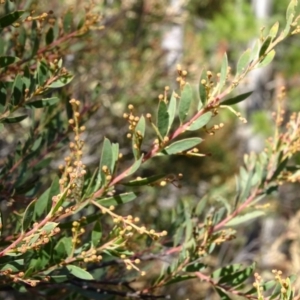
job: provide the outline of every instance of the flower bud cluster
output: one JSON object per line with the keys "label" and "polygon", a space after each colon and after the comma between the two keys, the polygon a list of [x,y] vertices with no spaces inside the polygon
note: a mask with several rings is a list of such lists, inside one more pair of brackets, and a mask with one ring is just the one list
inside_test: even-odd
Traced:
{"label": "flower bud cluster", "polygon": [[73,109],[73,118],[69,120],[69,126],[73,127],[74,135],[74,141],[69,144],[70,151],[70,155],[65,158],[65,166],[60,166],[60,168],[63,172],[62,176],[59,182],[61,186],[61,190],[64,190],[66,186],[69,186],[67,197],[72,202],[79,202],[80,200],[84,183],[84,176],[86,173],[85,166],[82,161],[83,151],[82,151],[84,144],[80,137],[85,130],[85,126],[80,126],[80,101],[73,99],[69,101]]}

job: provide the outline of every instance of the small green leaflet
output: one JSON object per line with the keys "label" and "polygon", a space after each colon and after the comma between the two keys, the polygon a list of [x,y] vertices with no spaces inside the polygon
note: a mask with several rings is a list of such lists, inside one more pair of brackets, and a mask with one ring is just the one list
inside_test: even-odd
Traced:
{"label": "small green leaflet", "polygon": [[59,102],[59,98],[57,97],[50,97],[52,98],[47,98],[39,100],[31,101],[33,102],[28,102],[26,103],[26,107],[35,108],[41,108],[51,106]]}
{"label": "small green leaflet", "polygon": [[193,96],[192,89],[190,85],[191,84],[186,83],[181,94],[179,105],[179,117],[181,124],[184,122],[188,114]]}
{"label": "small green leaflet", "polygon": [[247,214],[237,216],[228,222],[227,223],[225,226],[227,227],[231,227],[239,225],[244,223],[261,216],[265,215],[265,212],[261,211],[251,211],[253,212],[245,213]]}
{"label": "small green leaflet", "polygon": [[28,229],[31,224],[32,223],[35,209],[35,206],[36,200],[33,200],[27,207],[23,215],[22,226],[22,232],[24,232]]}
{"label": "small green leaflet", "polygon": [[202,83],[202,81],[208,82],[207,81],[207,75],[205,70],[203,70],[200,79],[199,87],[199,91],[201,106],[199,102],[199,104],[198,111],[200,106],[200,109],[202,106],[206,105],[207,99],[206,89],[205,84]]}
{"label": "small green leaflet", "polygon": [[167,134],[169,132],[174,121],[175,116],[176,112],[177,103],[175,95],[175,92],[173,91],[169,104],[168,108],[169,120],[168,130]]}
{"label": "small green leaflet", "polygon": [[279,22],[277,21],[272,27],[270,30],[269,35],[273,39],[275,38],[278,32],[279,26]]}
{"label": "small green leaflet", "polygon": [[117,205],[126,203],[131,201],[135,199],[137,196],[135,193],[131,192],[127,193],[116,195],[110,197],[97,199],[96,202],[104,206],[109,206],[113,205],[115,206]]}
{"label": "small green leaflet", "polygon": [[[224,86],[226,82],[227,76],[228,66],[228,62],[227,53],[224,53],[224,56],[222,62],[220,77],[220,79],[218,87],[218,92],[222,92],[221,91]],[[201,98],[201,95],[200,96]]]}
{"label": "small green leaflet", "polygon": [[68,264],[66,267],[70,273],[71,274],[76,277],[85,280],[92,280],[94,279],[92,275],[88,272],[74,265]]}
{"label": "small green leaflet", "polygon": [[20,18],[20,16],[25,12],[22,10],[18,10],[20,11],[17,11],[10,13],[6,15],[1,18],[0,19],[0,30],[10,25],[11,25]]}
{"label": "small green leaflet", "polygon": [[26,118],[27,118],[27,115],[19,115],[21,116],[9,117],[2,120],[3,123],[16,123],[20,122]]}
{"label": "small green leaflet", "polygon": [[192,122],[192,123],[187,129],[188,131],[192,131],[197,130],[204,127],[209,122],[212,117],[212,113],[209,111],[199,117],[199,118]]}
{"label": "small green leaflet", "polygon": [[129,176],[133,174],[138,170],[142,163],[143,159],[143,155],[141,155],[141,157],[136,161],[134,163],[129,169],[130,170],[127,170],[124,178]]}
{"label": "small green leaflet", "polygon": [[188,138],[178,141],[177,141],[163,149],[162,153],[165,154],[169,155],[176,154],[186,151],[200,144],[203,140],[200,138]]}
{"label": "small green leaflet", "polygon": [[9,65],[19,61],[20,59],[18,57],[10,56],[1,56],[0,59],[0,68],[3,68]]}
{"label": "small green leaflet", "polygon": [[251,50],[249,49],[247,49],[241,56],[238,61],[237,66],[237,76],[243,73],[244,73],[248,66],[250,62],[251,54]]}
{"label": "small green leaflet", "polygon": [[97,247],[100,242],[102,235],[102,230],[101,223],[98,221],[96,221],[96,222],[93,229],[92,234],[92,243],[94,247]]}
{"label": "small green leaflet", "polygon": [[68,75],[64,76],[66,77],[62,77],[55,81],[51,83],[48,87],[51,88],[60,88],[68,84],[73,80],[74,76]]}
{"label": "small green leaflet", "polygon": [[220,104],[222,105],[233,105],[238,103],[244,100],[250,96],[253,92],[249,92],[242,94],[232,98],[228,99],[227,99]]}
{"label": "small green leaflet", "polygon": [[270,36],[268,36],[263,43],[261,47],[259,52],[259,56],[260,58],[266,54],[266,52],[268,49],[272,41],[272,37]]}
{"label": "small green leaflet", "polygon": [[168,131],[169,121],[169,116],[167,104],[162,100],[159,103],[157,115],[157,127],[160,134],[163,139],[166,135]]}
{"label": "small green leaflet", "polygon": [[271,50],[264,58],[260,63],[259,62],[258,68],[264,67],[271,63],[272,62],[274,58],[276,53],[275,50]]}

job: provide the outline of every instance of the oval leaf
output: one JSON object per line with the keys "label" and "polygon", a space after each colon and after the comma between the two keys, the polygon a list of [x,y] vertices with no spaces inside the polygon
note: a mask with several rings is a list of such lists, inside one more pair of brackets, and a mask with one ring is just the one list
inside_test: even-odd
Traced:
{"label": "oval leaf", "polygon": [[197,130],[204,127],[209,122],[212,117],[212,113],[210,112],[206,112],[206,113],[202,115],[191,124],[187,129],[188,131],[192,131]]}
{"label": "oval leaf", "polygon": [[184,87],[184,88],[181,94],[179,105],[179,118],[181,123],[183,123],[185,120],[188,114],[188,112],[190,108],[191,102],[193,97],[192,90],[191,86],[187,83]]}
{"label": "oval leaf", "polygon": [[229,221],[225,226],[227,227],[231,227],[236,226],[249,221],[258,217],[265,215],[265,212],[261,211],[254,211],[247,213],[244,215],[240,215]]}
{"label": "oval leaf", "polygon": [[218,87],[218,91],[220,92],[224,86],[226,82],[227,76],[228,66],[228,62],[227,53],[224,53],[224,56],[222,62],[221,70],[220,75],[220,79]]}
{"label": "oval leaf", "polygon": [[1,56],[0,59],[0,68],[3,68],[20,60],[18,57],[10,56]]}
{"label": "oval leaf", "polygon": [[166,104],[164,101],[160,101],[158,108],[157,117],[157,127],[160,134],[163,139],[166,135],[168,131],[169,122],[169,118],[168,109]]}
{"label": "oval leaf", "polygon": [[0,29],[4,28],[12,24],[20,18],[20,16],[25,12],[21,10],[20,10],[18,11],[17,11],[10,13],[6,15],[1,18],[0,19]]}
{"label": "oval leaf", "polygon": [[74,265],[68,265],[65,267],[69,270],[70,274],[71,274],[78,278],[85,280],[92,280],[94,279],[92,275],[88,272]]}
{"label": "oval leaf", "polygon": [[226,100],[221,103],[223,105],[233,105],[238,103],[244,100],[249,97],[252,93],[253,92],[249,92],[242,94],[232,98]]}
{"label": "oval leaf", "polygon": [[135,199],[137,196],[135,193],[131,192],[127,193],[122,193],[124,194],[115,195],[111,197],[103,198],[96,200],[98,203],[104,206],[109,206],[113,205],[115,206],[129,202]]}
{"label": "oval leaf", "polygon": [[26,107],[35,108],[41,108],[51,106],[59,102],[59,98],[57,97],[50,97],[52,98],[47,98],[26,103]]}
{"label": "oval leaf", "polygon": [[186,151],[196,146],[202,142],[203,140],[200,138],[187,138],[189,139],[185,139],[175,142],[164,149],[163,152],[164,153],[169,155],[176,154]]}
{"label": "oval leaf", "polygon": [[174,121],[175,116],[176,112],[176,104],[177,100],[176,102],[175,92],[173,91],[169,104],[168,109],[169,118],[168,133]]}
{"label": "oval leaf", "polygon": [[264,67],[271,63],[272,62],[274,58],[276,53],[275,50],[271,50],[273,51],[270,51],[260,63],[258,66],[259,68]]}
{"label": "oval leaf", "polygon": [[239,75],[243,73],[247,68],[250,61],[251,55],[251,51],[252,50],[248,49],[241,55],[237,64],[237,74],[235,75]]}

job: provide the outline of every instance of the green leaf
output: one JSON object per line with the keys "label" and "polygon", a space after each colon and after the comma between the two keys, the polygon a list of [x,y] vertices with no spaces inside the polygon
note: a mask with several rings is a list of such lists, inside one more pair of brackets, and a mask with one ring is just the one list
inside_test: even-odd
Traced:
{"label": "green leaf", "polygon": [[253,92],[248,92],[243,94],[242,94],[232,98],[228,99],[227,99],[220,104],[222,105],[233,105],[243,101],[244,100],[249,97],[252,93]]}
{"label": "green leaf", "polygon": [[23,10],[19,10],[8,14],[0,18],[0,29],[2,29],[13,24],[13,23],[17,21],[24,12]]}
{"label": "green leaf", "polygon": [[[199,105],[198,110],[200,110],[202,106],[205,106],[207,101],[206,87],[205,86],[207,83],[207,75],[205,70],[203,70],[200,78],[199,89],[199,93],[201,105],[199,102]],[[205,84],[204,84],[201,82],[205,80]]]}
{"label": "green leaf", "polygon": [[66,266],[66,267],[70,273],[71,274],[78,278],[82,279],[83,280],[92,280],[94,279],[92,275],[88,272],[74,265],[70,265],[72,264]]}
{"label": "green leaf", "polygon": [[62,237],[56,244],[54,248],[54,255],[53,253],[54,258],[58,261],[64,260],[66,257],[70,257],[71,256],[73,252],[73,248],[72,237],[68,237],[64,236],[66,237]]}
{"label": "green leaf", "polygon": [[234,273],[238,271],[242,268],[242,265],[240,264],[233,264],[231,265],[227,265],[216,270],[211,274],[211,277],[216,279],[217,278],[221,278],[221,277],[229,275]]}
{"label": "green leaf", "polygon": [[225,293],[222,289],[218,287],[214,287],[221,300],[233,300],[226,294],[228,293]]}
{"label": "green leaf", "polygon": [[26,209],[23,215],[22,224],[22,232],[25,232],[29,227],[33,221],[35,206],[36,200],[33,200],[26,208]]}
{"label": "green leaf", "polygon": [[231,220],[224,226],[228,227],[233,227],[242,224],[251,220],[262,216],[266,214],[265,213],[264,211],[252,211],[243,215],[239,215],[235,217]]}
{"label": "green leaf", "polygon": [[47,32],[46,35],[45,40],[46,38],[46,45],[47,45],[51,44],[54,40],[54,32],[53,27],[50,27]]}
{"label": "green leaf", "polygon": [[97,247],[101,240],[102,236],[102,229],[101,224],[98,220],[95,224],[95,225],[92,232],[92,243],[95,248]]}
{"label": "green leaf", "polygon": [[177,154],[188,150],[200,144],[203,140],[200,138],[189,138],[178,141],[177,141],[163,149],[163,152],[161,152],[169,155],[176,154]]}
{"label": "green leaf", "polygon": [[115,206],[129,202],[135,199],[137,196],[136,194],[132,192],[127,192],[129,193],[118,194],[120,195],[115,195],[110,197],[97,199],[96,201],[100,204],[104,206],[109,206],[113,205]]}
{"label": "green leaf", "polygon": [[252,265],[248,267],[243,270],[232,273],[224,276],[219,280],[218,285],[225,284],[230,284],[231,287],[235,287],[239,285],[248,279],[253,273],[255,268],[255,264],[252,264]]}
{"label": "green leaf", "polygon": [[37,100],[29,102],[26,103],[26,107],[39,108],[41,108],[54,105],[55,104],[59,101],[59,98],[57,97],[50,97],[52,98],[47,98],[39,100]]}
{"label": "green leaf", "polygon": [[247,49],[241,56],[238,61],[237,66],[237,71],[236,76],[237,76],[245,72],[250,62],[251,54],[251,50],[249,49]]}
{"label": "green leaf", "polygon": [[204,198],[200,199],[200,200],[195,209],[195,212],[196,216],[200,216],[201,214],[204,210],[207,204],[208,199],[207,198]]}
{"label": "green leaf", "polygon": [[135,131],[139,131],[139,132],[143,138],[145,136],[145,132],[146,124],[144,116],[141,116],[136,126]]}
{"label": "green leaf", "polygon": [[197,130],[206,126],[209,121],[210,121],[212,117],[212,113],[209,111],[202,115],[194,121],[192,123],[187,129],[188,131],[192,131]]}
{"label": "green leaf", "polygon": [[250,61],[256,60],[258,57],[259,52],[260,48],[260,41],[258,40],[257,39],[253,47],[251,52]]}
{"label": "green leaf", "polygon": [[148,185],[157,181],[161,179],[166,177],[166,175],[165,174],[161,174],[159,175],[155,175],[145,178],[138,179],[127,182],[122,184],[126,186],[141,186]]}
{"label": "green leaf", "polygon": [[129,176],[133,174],[138,170],[142,163],[143,159],[143,154],[139,159],[135,161],[133,165],[128,169],[124,175],[125,175],[124,178]]}
{"label": "green leaf", "polygon": [[38,62],[37,75],[37,84],[40,86],[44,86],[48,79],[49,79],[50,75],[49,68],[46,62],[42,60]]}
{"label": "green leaf", "polygon": [[42,215],[46,215],[50,212],[52,203],[52,197],[58,194],[59,194],[60,189],[59,184],[59,178],[56,176],[51,185],[51,187],[46,190],[39,198],[36,202],[35,205],[35,220],[39,219]]}
{"label": "green leaf", "polygon": [[132,140],[132,147],[135,159],[136,160],[138,160],[140,158],[141,154],[141,147],[145,134],[146,124],[144,116],[141,116],[139,120],[135,129],[134,134]]}
{"label": "green leaf", "polygon": [[119,144],[115,143],[112,143],[112,162],[110,167],[112,174],[115,172],[116,167],[119,157]]}
{"label": "green leaf", "polygon": [[20,122],[26,118],[27,118],[27,115],[19,115],[21,116],[9,117],[2,120],[3,123],[16,123]]}
{"label": "green leaf", "polygon": [[164,101],[160,101],[159,103],[157,115],[157,127],[162,139],[165,137],[168,131],[169,121],[169,117],[167,104]]}
{"label": "green leaf", "polygon": [[74,20],[74,16],[72,12],[72,11],[69,10],[64,16],[63,22],[64,32],[70,32],[73,20]]}
{"label": "green leaf", "polygon": [[221,92],[226,82],[228,69],[228,60],[227,53],[224,53],[223,59],[222,62],[221,70],[220,74],[220,78],[218,86],[218,92]]}
{"label": "green leaf", "polygon": [[65,86],[71,82],[73,80],[74,76],[70,75],[66,75],[63,77],[61,77],[46,87],[51,88],[60,88]]}
{"label": "green leaf", "polygon": [[25,85],[23,81],[22,82],[22,77],[19,73],[14,80],[13,89],[12,103],[15,107],[23,101],[23,92],[25,88]]}
{"label": "green leaf", "polygon": [[106,180],[106,175],[103,171],[102,169],[105,165],[107,167],[110,173],[112,172],[111,168],[113,161],[113,151],[111,142],[105,136],[102,148],[101,157],[99,165],[98,173],[97,177],[95,190],[99,188],[100,186],[105,184]]}
{"label": "green leaf", "polygon": [[50,97],[52,98],[47,98],[39,100],[31,101],[33,102],[28,102],[26,103],[26,107],[35,108],[39,108],[48,107],[53,105],[59,102],[59,98],[57,97]]}
{"label": "green leaf", "polygon": [[166,286],[179,282],[185,281],[193,278],[197,278],[196,277],[195,275],[176,275],[174,276],[164,284]]}
{"label": "green leaf", "polygon": [[290,32],[292,23],[293,23],[294,18],[294,14],[292,14],[294,13],[290,14],[288,19],[287,20],[285,28],[283,32],[282,33],[284,39]]}
{"label": "green leaf", "polygon": [[0,81],[0,114],[4,113],[6,108],[7,92],[7,86],[4,82]]}
{"label": "green leaf", "polygon": [[272,39],[273,40],[277,35],[279,28],[279,22],[277,21],[272,27],[270,30],[269,35]]}
{"label": "green leaf", "polygon": [[272,37],[268,36],[263,43],[260,49],[259,54],[259,58],[262,58],[266,53],[266,52],[268,49],[272,41]]}
{"label": "green leaf", "polygon": [[18,62],[20,59],[18,57],[10,56],[1,56],[0,59],[0,68],[2,68],[6,67],[11,64]]}
{"label": "green leaf", "polygon": [[259,62],[258,68],[261,68],[266,66],[272,62],[274,58],[276,53],[275,50],[271,50],[264,58],[260,63]]}
{"label": "green leaf", "polygon": [[40,230],[43,231],[46,231],[44,232],[49,233],[59,225],[59,223],[51,222],[46,223]]}
{"label": "green leaf", "polygon": [[38,28],[37,21],[33,19],[31,29],[31,34],[30,38],[31,42],[31,47],[32,51],[31,53],[31,57],[34,57],[36,55],[39,48],[40,42],[40,35],[38,33]]}
{"label": "green leaf", "polygon": [[287,22],[290,18],[290,17],[295,15],[295,8],[297,7],[298,1],[299,0],[291,0],[287,8],[286,14],[286,18]]}
{"label": "green leaf", "polygon": [[184,122],[188,114],[191,104],[193,96],[192,89],[190,85],[190,84],[186,83],[184,87],[182,92],[181,93],[179,105],[179,117],[181,124]]}
{"label": "green leaf", "polygon": [[175,116],[176,112],[177,103],[175,95],[175,92],[173,91],[169,104],[168,108],[169,120],[168,130],[167,133],[169,132],[171,128],[174,121]]}

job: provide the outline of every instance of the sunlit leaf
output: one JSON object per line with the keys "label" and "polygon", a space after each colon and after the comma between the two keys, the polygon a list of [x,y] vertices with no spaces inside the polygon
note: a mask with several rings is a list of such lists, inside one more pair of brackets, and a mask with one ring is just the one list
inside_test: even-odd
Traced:
{"label": "sunlit leaf", "polygon": [[225,227],[233,227],[244,223],[254,219],[262,216],[266,214],[265,213],[264,211],[252,211],[243,215],[239,215],[233,218],[233,219],[226,223]]}
{"label": "sunlit leaf", "polygon": [[176,114],[177,100],[176,102],[175,92],[173,91],[169,104],[168,109],[169,119],[168,132],[169,132],[174,121],[174,119]]}
{"label": "sunlit leaf", "polygon": [[177,141],[170,145],[165,148],[164,149],[162,153],[168,154],[169,155],[181,153],[190,149],[200,144],[203,140],[200,138],[188,138],[178,141]]}
{"label": "sunlit leaf", "polygon": [[74,265],[68,264],[66,267],[72,275],[78,278],[85,280],[92,280],[94,279],[92,275],[88,272]]}
{"label": "sunlit leaf", "polygon": [[194,121],[193,122],[187,129],[188,131],[192,131],[197,130],[206,126],[209,121],[210,121],[212,117],[212,113],[210,112],[211,111],[207,112],[202,115]]}
{"label": "sunlit leaf", "polygon": [[160,134],[163,139],[166,135],[168,130],[169,122],[169,116],[167,104],[163,101],[160,101],[158,106],[157,119],[157,127]]}
{"label": "sunlit leaf", "polygon": [[251,54],[251,50],[249,49],[247,49],[241,56],[238,61],[237,66],[237,72],[236,74],[237,76],[245,72],[250,62]]}
{"label": "sunlit leaf", "polygon": [[111,196],[112,197],[103,198],[96,200],[98,203],[104,206],[111,206],[111,205],[115,206],[129,202],[135,199],[136,199],[137,195],[135,193],[131,192],[127,193],[125,193],[117,195]]}
{"label": "sunlit leaf", "polygon": [[190,84],[187,83],[184,87],[182,92],[181,93],[179,105],[179,118],[181,123],[183,123],[185,120],[188,114],[191,104],[193,96],[192,89],[190,85]]}

